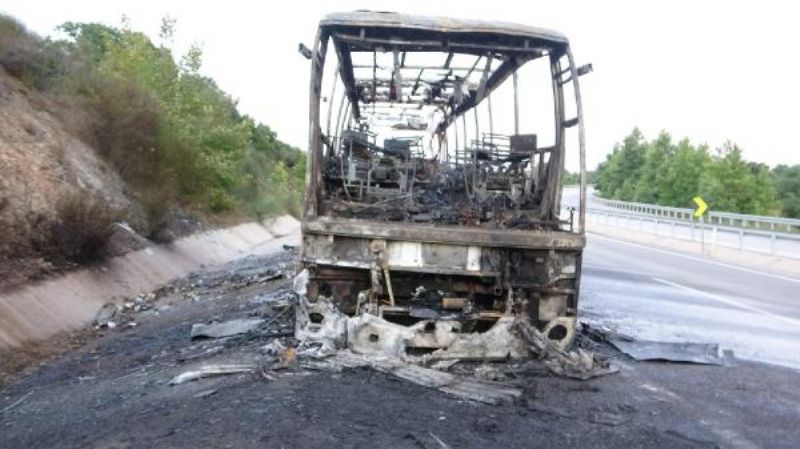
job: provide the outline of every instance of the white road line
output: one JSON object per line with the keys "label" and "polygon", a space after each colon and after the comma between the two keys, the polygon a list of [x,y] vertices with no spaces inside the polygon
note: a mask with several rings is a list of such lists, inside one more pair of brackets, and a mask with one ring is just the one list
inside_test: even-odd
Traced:
{"label": "white road line", "polygon": [[735,299],[710,293],[694,288],[656,277],[651,278],[657,282],[698,295],[723,303],[758,313],[764,316],[783,321],[796,326],[800,326],[800,320],[795,319],[776,314],[762,309],[758,307],[750,305]]}
{"label": "white road line", "polygon": [[590,232],[586,232],[594,238],[598,238],[646,250],[658,252],[697,261],[719,266],[738,270],[754,274],[773,278],[800,284],[800,279],[756,270],[735,265],[680,253],[656,248],[635,243],[628,242],[608,237]]}

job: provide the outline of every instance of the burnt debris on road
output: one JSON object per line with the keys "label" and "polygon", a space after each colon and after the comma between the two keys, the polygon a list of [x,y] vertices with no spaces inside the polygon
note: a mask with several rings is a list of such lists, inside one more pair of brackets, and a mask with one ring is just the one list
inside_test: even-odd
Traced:
{"label": "burnt debris on road", "polygon": [[[0,392],[0,409],[10,408],[0,416],[0,447],[214,447],[257,445],[295,447],[439,447],[431,434],[452,447],[520,446],[565,447],[591,437],[595,447],[726,447],[726,430],[746,438],[762,438],[776,448],[792,433],[788,422],[793,414],[761,387],[763,383],[792,385],[797,372],[737,361],[735,367],[634,362],[583,326],[578,326],[577,347],[621,368],[617,374],[583,381],[554,374],[549,358],[527,357],[500,361],[423,358],[412,361],[295,339],[295,295],[291,283],[297,253],[286,251],[275,256],[244,259],[215,270],[199,272],[159,290],[149,309],[127,315],[139,325],[98,329],[102,336],[18,379]],[[234,320],[260,320],[259,326],[228,336],[191,338],[193,324],[240,322]],[[765,418],[742,429],[732,429],[731,422],[748,415],[756,403]],[[261,281],[264,273],[286,273],[281,278]],[[713,410],[723,406],[731,416],[719,417]],[[65,408],[82,413],[64,413]],[[785,392],[788,399],[797,393]]]}

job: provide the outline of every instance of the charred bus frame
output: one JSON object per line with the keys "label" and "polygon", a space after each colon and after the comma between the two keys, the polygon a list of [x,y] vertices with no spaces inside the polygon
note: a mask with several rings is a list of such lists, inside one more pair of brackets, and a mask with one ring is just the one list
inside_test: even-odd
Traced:
{"label": "charred bus frame", "polygon": [[[309,116],[310,130],[306,194],[304,202],[302,262],[309,272],[308,298],[312,306],[322,298],[350,316],[367,312],[420,330],[410,347],[429,349],[445,347],[450,340],[439,328],[458,333],[487,330],[503,315],[528,318],[558,344],[569,345],[573,335],[578,304],[582,252],[584,245],[586,179],[583,113],[578,79],[592,67],[576,67],[567,39],[559,33],[523,25],[408,16],[391,13],[356,12],[333,14],[322,19],[312,48],[300,48],[311,61]],[[525,63],[542,57],[549,60],[555,124],[555,145],[538,148],[535,135],[519,134],[518,71]],[[382,113],[382,108],[408,106],[437,108],[439,121],[431,125],[430,156],[426,158],[401,139],[386,139],[381,147],[363,119]],[[561,210],[561,178],[564,167],[566,129],[577,126],[580,173],[580,200],[577,213],[565,218]],[[514,83],[514,135],[495,135],[490,95],[504,82]],[[330,46],[336,54],[338,80],[332,86],[324,131],[321,122],[323,73]],[[406,54],[440,52],[445,58],[438,66],[406,64]],[[489,133],[479,135],[477,105],[489,102]],[[377,76],[377,53],[392,54],[391,76]],[[571,82],[577,116],[566,118],[564,86]],[[452,66],[454,54],[474,55],[474,65]],[[466,135],[467,113],[475,112],[475,138]],[[426,70],[447,69],[447,75],[433,81],[424,78]],[[357,64],[352,60],[355,54],[372,55],[372,64]],[[332,104],[339,82],[344,90],[340,105]],[[322,326],[323,313],[312,313],[312,324]],[[409,121],[396,124],[396,129],[422,127]]]}

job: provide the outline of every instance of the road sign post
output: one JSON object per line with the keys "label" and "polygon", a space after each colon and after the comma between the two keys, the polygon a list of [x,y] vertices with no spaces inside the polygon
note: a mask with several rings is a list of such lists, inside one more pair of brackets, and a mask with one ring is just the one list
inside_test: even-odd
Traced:
{"label": "road sign post", "polygon": [[693,201],[697,206],[693,214],[695,218],[699,218],[700,226],[700,232],[701,254],[705,257],[705,252],[704,229],[705,229],[704,222],[704,214],[708,207],[707,203],[699,196],[694,196]]}
{"label": "road sign post", "polygon": [[705,257],[705,252],[704,225],[704,217],[701,215],[699,219],[700,223],[700,237],[701,255]]}

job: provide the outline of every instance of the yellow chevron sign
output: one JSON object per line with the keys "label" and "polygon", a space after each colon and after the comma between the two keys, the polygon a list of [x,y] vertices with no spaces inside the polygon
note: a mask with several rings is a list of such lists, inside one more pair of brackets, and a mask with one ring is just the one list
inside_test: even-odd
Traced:
{"label": "yellow chevron sign", "polygon": [[697,218],[701,217],[708,208],[708,206],[706,202],[699,196],[695,196],[693,199],[694,203],[698,206],[695,210],[693,215]]}

